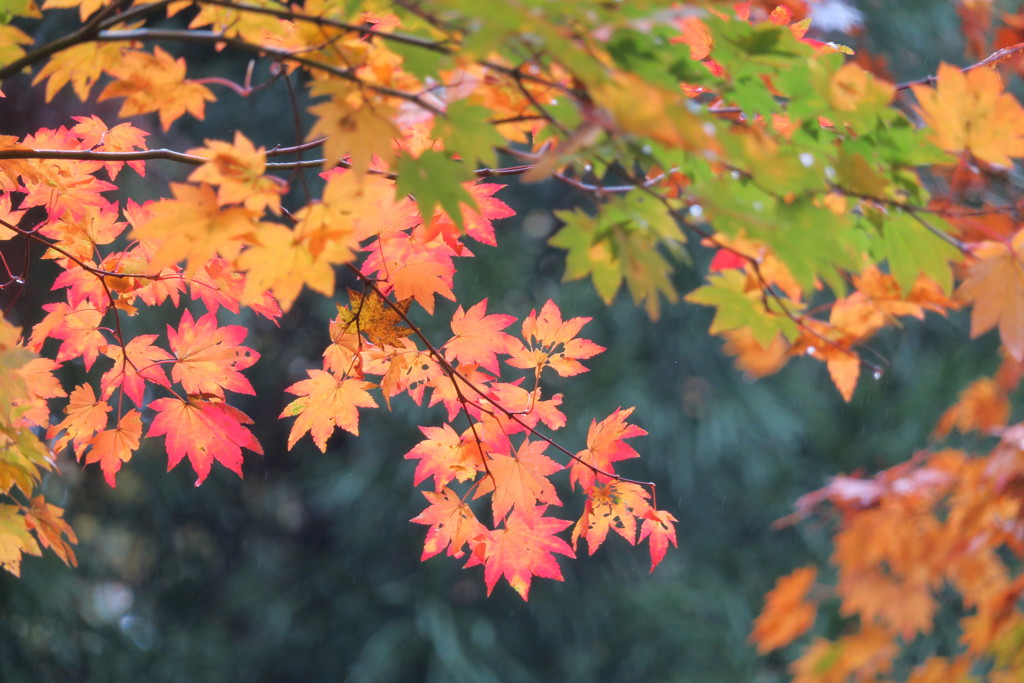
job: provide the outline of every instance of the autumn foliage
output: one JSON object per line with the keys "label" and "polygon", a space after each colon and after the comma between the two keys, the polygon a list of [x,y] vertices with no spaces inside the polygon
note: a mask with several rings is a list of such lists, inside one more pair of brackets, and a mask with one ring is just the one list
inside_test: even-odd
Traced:
{"label": "autumn foliage", "polygon": [[[23,555],[48,549],[73,564],[74,531],[38,489],[61,451],[98,468],[109,485],[147,442],[156,442],[172,469],[187,459],[201,485],[217,464],[242,477],[247,459],[264,451],[236,397],[255,393],[244,372],[260,360],[250,331],[234,317],[244,310],[277,322],[307,289],[337,301],[337,316],[323,325],[323,361],[279,398],[290,447],[308,436],[322,452],[337,429],[358,436],[361,415],[401,399],[437,409],[408,453],[427,505],[412,521],[426,527],[423,560],[444,553],[482,571],[489,594],[502,578],[526,600],[534,577],[563,579],[560,558],[598,550],[612,532],[631,544],[648,543],[652,571],[676,542],[675,517],[658,502],[655,484],[627,478],[643,420],[628,407],[593,417],[584,444],[563,442],[564,398],[544,380],[584,374],[604,350],[578,318],[546,300],[520,320],[480,297],[447,308],[460,260],[500,244],[494,223],[514,213],[500,197],[501,177],[555,182],[579,194],[583,208],[561,211],[550,245],[565,251],[565,279],[587,279],[609,304],[623,289],[653,317],[680,300],[715,309],[711,329],[746,374],[761,378],[801,355],[819,360],[847,402],[864,375],[880,377],[886,364],[868,345],[874,335],[912,319],[968,307],[973,338],[997,329],[1004,353],[1000,371],[969,386],[936,427],[935,439],[977,430],[997,443],[988,455],[935,446],[875,476],[841,476],[799,500],[788,523],[821,514],[835,523],[834,576],[806,566],[779,580],[751,634],[761,653],[788,645],[812,629],[819,603],[836,604],[848,627],[838,639],[815,638],[791,665],[796,681],[876,680],[886,676],[902,648],[933,627],[941,591],[954,590],[965,608],[959,655],[923,660],[912,681],[953,680],[983,661],[996,681],[1024,676],[1021,558],[1024,552],[1024,426],[1011,424],[1010,397],[1024,375],[1024,237],[1017,204],[999,182],[1024,155],[1024,110],[1004,84],[1021,59],[1020,16],[1006,16],[996,44],[980,10],[961,10],[977,60],[911,83],[893,84],[848,47],[812,38],[808,2],[558,3],[540,12],[530,3],[382,3],[252,0],[17,0],[0,11],[0,79],[7,97],[21,97],[28,75],[49,101],[67,86],[83,102],[119,101],[116,121],[91,114],[21,136],[0,134],[0,241],[35,251],[61,270],[54,283],[0,262],[7,315],[24,287],[53,286],[53,296],[24,331],[0,317],[0,566],[19,574]],[[163,136],[184,117],[196,118],[280,81],[292,92],[297,140],[256,142],[250,130],[184,150],[164,149]],[[191,77],[186,45],[251,57],[245,79]],[[143,176],[154,166],[186,169],[155,200],[138,203],[117,193],[127,173]],[[679,296],[671,276],[688,249],[712,251],[705,285]],[[37,43],[31,31],[43,14],[61,16],[66,36]],[[451,336],[428,337],[421,321],[440,316]],[[148,322],[155,309],[172,322],[163,330]]]}

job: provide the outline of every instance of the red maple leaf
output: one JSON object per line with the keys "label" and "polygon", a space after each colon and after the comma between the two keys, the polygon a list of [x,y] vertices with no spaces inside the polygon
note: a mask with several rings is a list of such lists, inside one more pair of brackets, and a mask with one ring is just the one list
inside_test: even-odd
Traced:
{"label": "red maple leaf", "polygon": [[640,534],[640,541],[649,538],[650,553],[652,562],[650,571],[652,572],[663,559],[669,545],[678,546],[674,524],[677,520],[673,515],[666,511],[659,511],[648,509]]}
{"label": "red maple leaf", "polygon": [[245,448],[262,455],[263,450],[253,434],[244,425],[254,423],[246,414],[222,402],[207,400],[192,396],[187,401],[176,398],[165,398],[154,401],[150,406],[157,413],[146,436],[151,437],[165,435],[168,455],[168,471],[174,467],[187,455],[198,477],[196,485],[201,484],[209,474],[213,461],[217,461],[241,477],[242,454],[240,449]]}
{"label": "red maple leaf", "polygon": [[124,347],[114,344],[109,344],[103,353],[114,361],[114,366],[102,375],[100,382],[101,396],[105,399],[109,398],[115,389],[119,388],[140,407],[143,403],[145,384],[148,381],[169,389],[170,383],[165,372],[161,366],[162,362],[170,361],[174,358],[164,349],[153,345],[158,335],[139,335],[128,342]]}
{"label": "red maple leaf", "polygon": [[474,548],[466,567],[484,564],[484,576],[489,595],[502,575],[524,600],[528,600],[528,594],[533,576],[564,580],[553,552],[572,558],[576,557],[570,546],[562,539],[554,535],[568,526],[571,522],[544,516],[546,506],[541,505],[534,508],[515,509],[505,521],[504,528],[487,532]]}

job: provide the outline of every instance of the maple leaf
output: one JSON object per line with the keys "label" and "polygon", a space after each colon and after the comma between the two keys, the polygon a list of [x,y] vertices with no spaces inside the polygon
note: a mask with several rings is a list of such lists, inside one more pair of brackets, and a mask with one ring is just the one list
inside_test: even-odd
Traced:
{"label": "maple leaf", "polygon": [[549,442],[524,440],[513,456],[500,453],[488,453],[487,464],[488,475],[481,481],[473,498],[477,498],[492,492],[492,509],[495,521],[504,519],[511,508],[531,510],[539,503],[561,505],[553,484],[548,477],[564,467],[544,454]]}
{"label": "maple leaf", "polygon": [[35,532],[40,542],[44,548],[51,548],[64,563],[70,566],[77,566],[77,561],[71,545],[78,542],[75,533],[69,524],[62,517],[64,511],[60,508],[45,502],[42,496],[34,496],[31,501],[29,509],[25,512],[25,520],[26,528]]}
{"label": "maple leaf", "polygon": [[314,442],[322,452],[326,452],[326,444],[336,426],[358,436],[358,407],[377,407],[377,403],[366,390],[374,387],[373,383],[320,370],[308,370],[309,379],[299,381],[285,390],[300,397],[292,401],[281,413],[281,417],[298,417],[289,432],[288,446],[289,450],[301,436],[309,431]]}
{"label": "maple leaf", "polygon": [[164,131],[169,129],[171,123],[188,112],[198,119],[204,119],[206,102],[217,100],[205,85],[185,79],[186,67],[184,56],[176,59],[158,46],[154,46],[153,54],[135,50],[125,50],[116,64],[110,64],[106,70],[116,79],[105,87],[98,97],[99,101],[117,97],[125,97],[118,115],[123,117],[157,111]]}
{"label": "maple leaf", "polygon": [[47,438],[52,438],[63,430],[65,434],[54,442],[54,451],[58,452],[72,441],[76,456],[80,458],[92,437],[106,426],[111,407],[106,401],[98,400],[91,385],[83,384],[76,387],[71,393],[64,411],[67,417],[59,423],[50,427],[47,432]]}
{"label": "maple leaf", "polygon": [[582,516],[575,526],[572,535],[572,545],[575,551],[580,536],[586,538],[589,554],[593,555],[606,539],[608,531],[612,529],[632,545],[637,543],[637,517],[643,517],[650,509],[649,499],[651,495],[641,486],[627,482],[611,481],[606,484],[596,483],[591,490]]}
{"label": "maple leaf", "polygon": [[249,417],[237,409],[219,401],[190,396],[187,401],[177,398],[158,399],[149,405],[156,413],[146,437],[165,436],[168,456],[168,471],[174,468],[186,455],[197,475],[196,486],[200,485],[209,474],[215,460],[242,477],[242,447],[261,455],[263,450],[253,434],[244,425],[254,423]]}
{"label": "maple leaf", "polygon": [[175,199],[162,199],[148,206],[148,219],[134,225],[132,237],[150,242],[156,249],[149,263],[155,271],[186,261],[185,274],[190,277],[203,265],[218,254],[230,260],[238,256],[248,237],[262,226],[255,221],[255,212],[236,206],[221,209],[214,189],[206,183],[196,186],[172,182],[171,187]]}
{"label": "maple leaf", "polygon": [[954,427],[963,433],[977,430],[986,433],[1006,425],[1010,416],[1011,406],[1005,391],[992,378],[983,378],[973,382],[959,394],[957,402],[942,415],[933,433],[934,438],[944,438]]}
{"label": "maple leaf", "polygon": [[[147,149],[144,138],[150,134],[127,122],[121,123],[109,128],[96,114],[85,117],[72,117],[78,122],[72,129],[80,138],[83,146],[89,149],[110,152],[127,152]],[[120,161],[110,161],[105,163],[105,170],[112,181],[116,178],[126,162]],[[141,176],[145,176],[145,164],[141,161],[131,161],[127,164]]]}
{"label": "maple leaf", "polygon": [[553,301],[547,300],[539,314],[535,309],[523,320],[522,335],[527,345],[514,339],[509,347],[510,358],[506,361],[514,367],[539,370],[547,366],[563,377],[572,376],[585,372],[586,368],[578,361],[593,357],[606,349],[590,340],[575,338],[582,328],[592,318],[586,317],[576,317],[563,321],[560,310]]}
{"label": "maple leaf", "polygon": [[415,332],[412,328],[400,324],[403,320],[402,316],[407,312],[412,300],[408,298],[394,302],[394,308],[388,305],[375,290],[370,290],[369,294],[364,294],[348,288],[350,304],[348,308],[339,305],[337,323],[341,331],[357,332],[365,336],[374,344],[379,347],[399,345],[400,340]]}
{"label": "maple leaf", "polygon": [[436,242],[424,243],[409,235],[401,232],[396,235],[383,236],[375,243],[366,248],[370,253],[364,263],[364,273],[375,275],[383,280],[378,286],[385,295],[393,291],[398,299],[413,298],[429,313],[434,314],[434,295],[440,295],[450,300],[455,300],[452,283],[455,270],[450,249],[446,244]]}
{"label": "maple leaf", "polygon": [[919,112],[926,123],[934,132],[932,139],[939,148],[955,153],[968,151],[981,161],[1005,168],[1014,166],[1011,157],[1018,158],[1024,156],[1024,109],[1011,94],[1005,92],[999,75],[993,68],[983,67],[970,69],[967,73],[950,64],[943,63],[938,67],[936,88],[916,84],[911,88],[920,103]]}
{"label": "maple leaf", "polygon": [[[12,398],[12,404],[24,407],[21,418],[24,422],[40,427],[46,427],[49,423],[50,412],[45,399],[62,397],[67,395],[57,378],[53,373],[60,368],[61,364],[46,358],[39,357],[31,359],[15,371],[23,379],[28,395],[25,399]],[[0,394],[4,390],[0,388]]]}
{"label": "maple leaf", "polygon": [[54,360],[61,362],[82,357],[86,370],[90,370],[101,350],[106,347],[107,341],[100,327],[103,313],[84,301],[76,305],[61,303],[45,304],[42,309],[48,312],[43,320],[34,327],[27,347],[37,352],[42,348],[45,338],[50,337],[63,341]]}
{"label": "maple leaf", "polygon": [[421,561],[424,561],[446,549],[449,556],[459,558],[464,555],[464,547],[486,533],[488,529],[479,522],[468,505],[461,500],[456,493],[447,486],[437,492],[424,491],[423,495],[431,502],[430,506],[410,521],[416,523],[430,525],[425,541]]}
{"label": "maple leaf", "polygon": [[0,566],[16,576],[20,576],[20,564],[24,552],[39,557],[42,553],[36,541],[29,532],[26,517],[21,514],[18,506],[14,505],[0,504]]}
{"label": "maple leaf", "polygon": [[53,55],[43,65],[31,83],[35,85],[48,78],[45,93],[45,100],[49,103],[58,91],[70,82],[75,93],[82,102],[88,100],[91,89],[105,72],[119,63],[129,43],[123,41],[97,42],[90,41],[69,46]]}
{"label": "maple leaf", "polygon": [[798,568],[788,575],[777,580],[775,586],[767,595],[765,607],[755,621],[753,630],[749,638],[755,643],[759,653],[763,654],[788,644],[808,631],[813,624],[816,614],[816,606],[805,600],[817,577],[817,570],[812,566]]}
{"label": "maple leaf", "polygon": [[240,372],[254,364],[260,355],[252,349],[240,345],[249,331],[245,327],[234,325],[219,327],[216,316],[209,312],[195,322],[189,310],[184,310],[178,331],[168,326],[169,345],[175,359],[171,372],[172,379],[181,383],[188,394],[207,394],[223,398],[224,390],[253,395],[254,391],[250,383]]}
{"label": "maple leaf", "polygon": [[427,438],[416,445],[406,454],[404,458],[419,460],[414,476],[414,485],[418,485],[428,477],[434,477],[435,490],[440,491],[454,479],[463,482],[476,478],[477,472],[483,469],[483,454],[471,432],[461,436],[447,423],[439,427],[420,426],[420,429]]}
{"label": "maple leaf", "polygon": [[589,491],[593,486],[599,475],[595,472],[594,468],[606,474],[614,474],[613,462],[640,456],[629,444],[625,443],[625,439],[646,435],[646,431],[637,426],[628,424],[626,420],[633,412],[634,408],[623,409],[620,407],[608,417],[599,422],[593,420],[588,431],[587,442],[587,449],[577,453],[570,470],[570,484],[574,487],[577,483],[585,491]]}
{"label": "maple leaf", "polygon": [[146,381],[167,388],[171,385],[161,364],[175,358],[163,348],[152,345],[158,335],[140,335],[131,339],[123,347],[116,344],[108,344],[103,353],[114,361],[114,366],[104,373],[100,381],[101,397],[107,400],[118,387],[138,405],[142,406]]}
{"label": "maple leaf", "polygon": [[451,326],[454,337],[444,344],[445,357],[450,361],[457,360],[461,363],[477,364],[493,373],[499,373],[496,353],[503,353],[515,339],[502,331],[516,320],[514,316],[502,314],[486,315],[487,298],[465,311],[460,305],[453,316]]}
{"label": "maple leaf", "polygon": [[640,533],[640,542],[648,538],[651,560],[651,573],[659,565],[666,553],[669,545],[678,546],[674,524],[677,520],[672,514],[666,511],[657,511],[649,508],[644,515],[644,520]]}
{"label": "maple leaf", "polygon": [[437,212],[429,223],[421,223],[422,234],[416,234],[422,240],[429,241],[440,235],[446,244],[461,256],[464,249],[458,239],[463,233],[487,246],[497,246],[492,220],[515,216],[515,211],[505,203],[492,196],[505,185],[489,183],[474,183],[467,186],[467,191],[474,201],[476,208],[466,204],[461,205],[462,220],[464,228],[460,229],[445,212]]}
{"label": "maple leaf", "polygon": [[1002,342],[1013,357],[1019,361],[1024,360],[1024,286],[1024,263],[1021,258],[1024,253],[1024,229],[1013,237],[1010,248],[1004,244],[992,242],[981,243],[972,253],[979,260],[970,266],[967,276],[956,292],[956,296],[960,301],[972,303],[971,322],[971,337],[976,338],[994,327],[998,326]]}
{"label": "maple leaf", "polygon": [[504,577],[523,599],[527,601],[532,577],[536,576],[558,580],[564,580],[554,553],[562,554],[572,558],[576,557],[570,546],[562,539],[554,535],[568,526],[571,522],[544,516],[546,505],[533,508],[516,509],[505,519],[504,528],[488,531],[474,549],[466,567],[484,564],[484,576],[489,596],[500,577]]}
{"label": "maple leaf", "polygon": [[325,159],[325,170],[335,165],[338,160],[349,157],[353,172],[359,175],[365,173],[375,155],[380,157],[386,165],[394,157],[393,138],[399,137],[399,132],[390,119],[395,113],[392,107],[381,103],[364,101],[358,87],[348,83],[322,81],[313,83],[311,94],[315,96],[328,95],[330,100],[310,106],[309,110],[317,119],[309,132],[308,139],[327,137],[324,145]]}
{"label": "maple leaf", "polygon": [[130,410],[121,417],[115,429],[102,431],[96,434],[89,442],[91,449],[86,456],[86,464],[99,462],[106,481],[112,488],[116,486],[115,477],[123,463],[130,460],[134,451],[139,448],[142,432],[141,414],[135,410]]}
{"label": "maple leaf", "polygon": [[262,147],[257,148],[240,131],[236,131],[233,143],[215,140],[206,140],[206,146],[189,150],[189,154],[205,157],[209,160],[200,166],[188,177],[193,183],[207,183],[217,186],[217,198],[219,205],[240,204],[259,214],[266,209],[280,215],[280,195],[287,189],[282,181],[264,175],[266,168],[266,152]]}
{"label": "maple leaf", "polygon": [[294,230],[275,223],[261,223],[259,231],[253,238],[256,243],[248,247],[236,261],[237,269],[245,273],[245,287],[238,298],[249,306],[264,296],[268,289],[284,311],[289,311],[305,285],[326,296],[334,295],[335,288],[335,276],[331,261],[326,258],[315,256],[307,243],[299,239]]}

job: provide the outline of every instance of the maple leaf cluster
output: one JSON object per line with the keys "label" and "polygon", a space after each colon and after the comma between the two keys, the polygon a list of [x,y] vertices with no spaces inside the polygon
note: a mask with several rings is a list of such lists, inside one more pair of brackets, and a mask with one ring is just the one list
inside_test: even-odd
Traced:
{"label": "maple leaf cluster", "polygon": [[[122,100],[115,126],[94,115],[22,136],[0,135],[0,241],[38,247],[62,271],[28,336],[0,319],[0,497],[0,565],[17,574],[22,556],[48,547],[69,563],[75,533],[36,489],[64,448],[86,465],[97,464],[110,485],[147,440],[161,439],[171,469],[187,458],[201,484],[217,463],[241,476],[247,453],[263,453],[248,416],[234,403],[255,393],[244,372],[260,359],[244,326],[220,321],[245,309],[276,322],[307,289],[332,298],[346,285],[321,363],[288,388],[289,449],[307,434],[322,452],[337,429],[358,435],[361,414],[402,396],[445,413],[407,453],[429,506],[412,521],[427,526],[423,560],[444,552],[482,570],[489,593],[503,577],[525,600],[533,577],[562,578],[556,555],[574,556],[582,539],[592,554],[613,531],[631,544],[648,541],[652,570],[676,541],[673,515],[657,506],[654,485],[623,477],[620,462],[637,457],[631,440],[645,434],[625,407],[591,423],[583,449],[568,449],[550,435],[566,426],[561,394],[548,394],[545,377],[574,378],[603,348],[580,335],[586,323],[548,301],[521,320],[488,310],[489,299],[456,302],[448,339],[430,341],[416,322],[453,300],[458,261],[498,242],[493,222],[513,214],[488,178],[551,179],[587,199],[588,207],[562,211],[550,244],[566,251],[566,280],[589,278],[608,304],[624,289],[653,317],[680,298],[672,274],[689,238],[712,251],[707,282],[683,298],[715,310],[710,330],[748,375],[764,377],[800,356],[822,361],[843,400],[851,400],[864,373],[882,376],[868,343],[903,320],[970,306],[972,338],[997,328],[1005,354],[999,374],[971,384],[935,432],[982,430],[1000,443],[987,458],[943,448],[872,478],[843,477],[798,502],[797,518],[831,505],[840,512],[836,542],[840,612],[860,625],[838,641],[816,640],[792,668],[798,681],[884,675],[903,642],[931,628],[941,586],[952,585],[974,613],[963,622],[965,657],[990,656],[1010,677],[1024,666],[1006,654],[1020,631],[1020,580],[1002,556],[1024,556],[1018,510],[1020,426],[1007,424],[1024,354],[1024,241],[1019,202],[995,200],[990,190],[1024,154],[1024,113],[995,68],[1019,68],[1021,16],[1005,14],[996,44],[988,43],[986,3],[960,3],[972,51],[998,50],[970,67],[939,66],[935,76],[900,85],[846,46],[814,40],[807,1],[704,4],[643,19],[600,2],[562,3],[558,12],[510,2],[492,16],[455,3],[433,14],[399,4],[371,12],[358,3],[209,0],[149,1],[48,0],[16,3],[0,23],[0,80],[30,68],[49,102],[67,85],[79,99]],[[262,147],[242,132],[186,150],[152,149],[139,122],[154,116],[165,133],[182,116],[202,119],[220,87],[248,98],[284,79],[299,123],[304,105],[314,121],[291,147]],[[752,634],[762,652],[784,646],[813,628],[815,603],[827,597],[808,567],[780,580]],[[191,66],[172,46],[194,42],[268,61],[266,82],[188,77]],[[140,203],[115,197],[126,166],[141,176],[152,162],[189,166],[160,199]],[[19,26],[61,10],[76,10],[82,26],[62,39],[38,45]],[[584,509],[576,521],[551,516],[563,501],[551,478],[564,470]],[[920,681],[963,670],[962,658],[923,664]],[[3,291],[19,292],[29,276],[2,260]],[[163,335],[144,326],[149,311],[160,308],[174,320]]]}

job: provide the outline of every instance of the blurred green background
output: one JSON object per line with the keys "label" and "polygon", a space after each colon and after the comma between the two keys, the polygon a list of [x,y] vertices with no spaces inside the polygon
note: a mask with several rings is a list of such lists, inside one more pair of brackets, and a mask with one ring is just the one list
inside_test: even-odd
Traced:
{"label": "blurred green background", "polygon": [[[519,215],[498,224],[499,251],[482,246],[460,264],[456,293],[467,306],[489,296],[489,311],[522,315],[553,297],[565,314],[594,317],[584,334],[609,350],[589,363],[592,372],[548,388],[564,392],[569,425],[559,441],[581,448],[589,421],[622,406],[636,406],[635,420],[651,434],[635,443],[644,458],[622,465],[624,475],[658,482],[659,505],[679,517],[679,545],[652,576],[646,551],[613,537],[595,556],[561,562],[565,583],[537,579],[525,604],[503,581],[487,599],[480,568],[464,570],[448,557],[419,562],[425,527],[408,522],[425,504],[412,485],[413,463],[401,457],[420,438],[416,424],[439,423],[443,415],[397,399],[393,412],[364,411],[359,439],[336,435],[323,455],[305,438],[289,453],[284,446],[290,422],[276,419],[289,397],[282,390],[319,363],[335,303],[317,295],[303,297],[280,325],[240,316],[263,359],[248,373],[260,399],[241,399],[267,455],[246,460],[244,481],[218,467],[200,489],[185,466],[166,474],[166,456],[155,449],[142,452],[119,473],[117,490],[106,487],[97,468],[62,462],[62,476],[45,484],[53,502],[63,505],[80,537],[78,570],[66,568],[50,555],[25,560],[22,579],[0,574],[0,680],[11,683],[49,681],[781,681],[791,650],[758,659],[746,638],[773,580],[803,563],[828,564],[828,526],[814,522],[778,531],[771,528],[801,494],[820,486],[834,473],[875,470],[903,460],[925,444],[936,418],[971,378],[995,367],[995,342],[969,343],[965,317],[935,318],[881,335],[870,345],[892,364],[881,380],[863,379],[851,404],[841,402],[821,364],[799,358],[775,377],[748,382],[707,334],[711,312],[686,304],[672,306],[653,324],[624,295],[613,307],[602,306],[588,283],[560,284],[564,258],[545,244],[556,226],[550,212],[585,200],[560,186],[513,184],[499,194]],[[871,40],[844,40],[888,55],[897,79],[932,73],[939,60],[964,61],[952,2],[859,2]],[[208,121],[183,124],[159,144],[182,150],[207,137],[229,138],[241,114],[246,134],[264,145],[293,142],[286,91],[279,86],[232,106],[211,108]],[[47,106],[20,81],[6,84],[0,115],[20,133],[98,109],[64,96]],[[38,320],[49,275],[40,268],[14,315],[21,325]],[[181,171],[152,162],[148,180],[131,182],[126,194],[142,202]],[[197,51],[190,60],[198,72],[240,75],[246,65]],[[709,255],[693,247],[694,266],[681,266],[675,285],[684,292],[697,287]],[[455,307],[442,301],[435,322],[420,318],[437,339]],[[842,622],[825,610],[815,632],[835,635]],[[565,518],[578,517],[582,501],[565,494]],[[108,122],[117,105],[106,103],[98,108]],[[139,323],[159,332],[164,324],[151,317]],[[941,631],[921,648],[943,645]]]}

